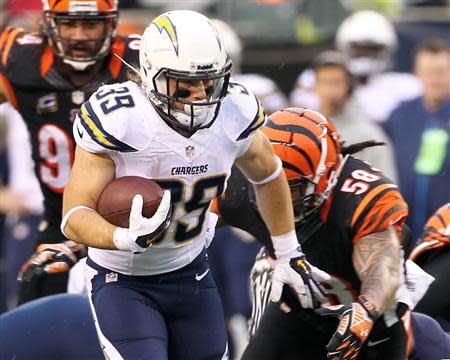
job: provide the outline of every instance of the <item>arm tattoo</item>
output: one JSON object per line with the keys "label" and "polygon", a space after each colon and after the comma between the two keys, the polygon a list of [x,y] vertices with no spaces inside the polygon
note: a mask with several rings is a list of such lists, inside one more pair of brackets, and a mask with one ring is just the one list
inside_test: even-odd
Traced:
{"label": "arm tattoo", "polygon": [[400,242],[393,227],[391,227],[381,232],[375,233],[361,238],[357,241],[353,251],[353,265],[361,281],[361,289],[360,293],[366,297],[375,307],[380,314],[382,313],[391,305],[400,282],[401,257],[400,246]]}

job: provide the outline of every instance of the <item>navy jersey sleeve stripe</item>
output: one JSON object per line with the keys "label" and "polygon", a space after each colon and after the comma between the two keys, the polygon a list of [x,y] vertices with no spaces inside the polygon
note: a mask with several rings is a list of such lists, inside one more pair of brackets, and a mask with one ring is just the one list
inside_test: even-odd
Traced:
{"label": "navy jersey sleeve stripe", "polygon": [[92,139],[98,144],[108,149],[123,152],[133,152],[138,150],[120,141],[110,134],[103,128],[101,123],[99,119],[95,113],[89,101],[88,101],[83,104],[78,114],[81,123],[88,133]]}
{"label": "navy jersey sleeve stripe", "polygon": [[258,107],[257,112],[253,120],[247,128],[241,133],[237,139],[237,140],[241,140],[245,139],[259,128],[263,126],[265,124],[266,120],[266,114],[259,100],[255,97],[257,104]]}

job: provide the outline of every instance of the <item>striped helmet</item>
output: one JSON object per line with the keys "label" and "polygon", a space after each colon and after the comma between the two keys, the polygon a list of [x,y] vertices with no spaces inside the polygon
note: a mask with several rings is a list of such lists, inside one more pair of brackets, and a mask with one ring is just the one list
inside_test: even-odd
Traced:
{"label": "striped helmet", "polygon": [[421,236],[418,243],[409,255],[409,259],[422,266],[442,251],[448,251],[450,244],[450,202],[441,207],[429,218],[424,227],[424,231]]}
{"label": "striped helmet", "polygon": [[428,220],[424,227],[424,232],[421,237],[421,241],[426,241],[439,240],[450,244],[450,203],[447,203],[437,210]]}
{"label": "striped helmet", "polygon": [[290,185],[295,213],[297,220],[307,216],[322,205],[329,195],[337,179],[337,174],[341,164],[341,148],[337,133],[333,125],[326,117],[319,113],[308,109],[300,108],[288,108],[272,114],[263,130],[270,140],[276,154],[282,161],[284,170]]}

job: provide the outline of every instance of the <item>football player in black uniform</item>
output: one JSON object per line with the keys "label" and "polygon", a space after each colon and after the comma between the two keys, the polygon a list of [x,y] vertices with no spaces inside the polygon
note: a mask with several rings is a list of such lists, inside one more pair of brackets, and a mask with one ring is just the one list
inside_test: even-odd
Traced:
{"label": "football player in black uniform", "polygon": [[331,306],[322,307],[315,311],[302,308],[293,300],[289,289],[285,287],[281,304],[268,301],[271,286],[270,263],[274,255],[272,245],[255,206],[251,206],[251,188],[237,171],[231,179],[224,197],[220,198],[217,205],[223,219],[227,223],[247,231],[265,243],[266,251],[257,258],[251,280],[254,293],[254,302],[252,331],[256,329],[242,359],[325,359],[327,355],[331,359],[404,359],[409,340],[401,317],[407,320],[410,314],[406,306],[396,303],[395,296],[402,279],[401,268],[402,260],[400,243],[403,222],[408,213],[407,206],[395,185],[378,170],[369,164],[349,155],[367,146],[380,145],[374,141],[342,148],[333,125],[321,114],[301,108],[289,108],[271,115],[264,131],[271,141],[276,154],[282,159],[284,169],[290,184],[296,218],[297,237],[310,263],[331,274],[331,280],[325,282]]}
{"label": "football player in black uniform", "polygon": [[[42,33],[27,33],[19,28],[5,27],[0,37],[0,76],[3,92],[11,104],[16,107],[25,121],[31,136],[33,158],[36,172],[44,197],[44,224],[40,228],[37,239],[37,253],[23,267],[19,303],[48,294],[62,292],[66,289],[68,270],[82,254],[82,248],[66,241],[59,229],[62,210],[62,194],[70,173],[75,147],[72,132],[72,122],[81,105],[102,84],[120,82],[126,80],[127,68],[116,54],[130,63],[138,63],[139,34],[126,37],[117,36],[115,31],[118,19],[118,0],[43,0]],[[53,258],[59,258],[58,262],[45,266]]]}

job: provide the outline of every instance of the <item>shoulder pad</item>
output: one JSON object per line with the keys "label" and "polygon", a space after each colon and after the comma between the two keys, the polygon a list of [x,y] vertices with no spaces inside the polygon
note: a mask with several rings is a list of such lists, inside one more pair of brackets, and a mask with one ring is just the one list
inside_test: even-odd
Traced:
{"label": "shoulder pad", "polygon": [[266,120],[266,114],[263,107],[257,97],[240,83],[230,81],[228,93],[224,101],[222,111],[226,118],[224,125],[225,131],[230,139],[233,141],[238,141],[246,139],[251,136],[254,132],[265,124]]}
{"label": "shoulder pad", "polygon": [[338,212],[346,212],[347,220],[343,222],[350,226],[353,240],[375,233],[383,231],[390,225],[402,225],[408,214],[408,207],[399,191],[397,186],[380,171],[369,164],[350,156],[346,163],[336,186],[334,197],[337,202]]}
{"label": "shoulder pad", "polygon": [[41,61],[47,45],[42,35],[38,33],[26,33],[20,28],[6,27],[0,36],[0,73],[4,76],[2,80],[7,80],[11,85],[10,97],[14,99],[13,90],[17,86],[26,88],[30,87],[35,87],[40,80],[42,75],[42,70]]}
{"label": "shoulder pad", "polygon": [[[0,44],[1,64],[3,68],[7,65],[8,61],[12,54],[12,50],[17,43],[19,43],[19,39],[26,41],[32,34],[23,33],[25,31],[21,28],[14,28],[10,26],[5,28],[1,28],[2,31],[0,35]],[[42,42],[42,38],[34,36],[35,42],[37,39],[41,39],[40,45]]]}
{"label": "shoulder pad", "polygon": [[129,82],[124,83],[102,86],[83,104],[78,114],[73,128],[74,136],[78,144],[87,150],[93,152],[107,152],[111,151],[126,152],[133,152],[138,151],[142,148],[150,141],[149,137],[149,133],[144,130],[148,127],[139,109],[138,103],[142,94],[135,83]]}

